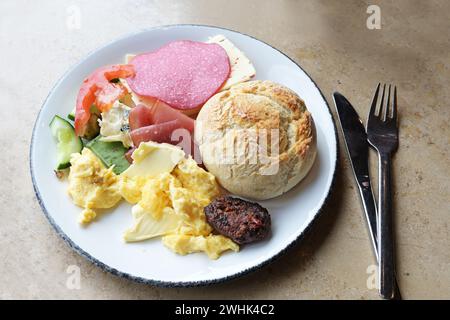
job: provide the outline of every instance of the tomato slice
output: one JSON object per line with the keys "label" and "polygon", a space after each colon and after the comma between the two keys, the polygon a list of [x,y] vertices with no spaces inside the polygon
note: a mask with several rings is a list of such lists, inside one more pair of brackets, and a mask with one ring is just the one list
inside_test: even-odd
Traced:
{"label": "tomato slice", "polygon": [[77,96],[75,118],[75,131],[78,136],[83,136],[85,132],[87,124],[91,115],[91,106],[94,104],[99,111],[102,112],[109,110],[114,102],[124,96],[129,91],[120,83],[112,83],[111,80],[119,78],[126,78],[134,76],[135,72],[132,65],[110,65],[108,66],[100,67],[84,80]]}

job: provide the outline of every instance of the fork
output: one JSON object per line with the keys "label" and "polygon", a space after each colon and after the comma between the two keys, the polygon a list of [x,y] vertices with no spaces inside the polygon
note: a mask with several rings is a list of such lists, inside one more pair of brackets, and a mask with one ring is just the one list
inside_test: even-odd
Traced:
{"label": "fork", "polygon": [[378,153],[379,159],[379,189],[378,206],[379,210],[378,229],[378,243],[379,263],[378,280],[380,295],[385,299],[392,299],[394,295],[395,268],[392,209],[391,176],[391,159],[392,155],[398,148],[397,94],[397,87],[393,88],[393,98],[391,104],[391,85],[389,85],[385,103],[386,84],[384,84],[378,111],[377,110],[377,103],[381,84],[379,83],[376,89],[373,99],[367,122],[367,134],[368,142],[375,148]]}

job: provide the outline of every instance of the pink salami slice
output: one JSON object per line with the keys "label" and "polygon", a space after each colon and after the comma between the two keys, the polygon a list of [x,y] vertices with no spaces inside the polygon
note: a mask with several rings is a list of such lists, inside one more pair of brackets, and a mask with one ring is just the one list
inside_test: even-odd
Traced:
{"label": "pink salami slice", "polygon": [[155,51],[139,55],[133,58],[130,63],[134,66],[136,74],[127,80],[132,90],[139,95],[157,98],[168,104],[172,107],[188,113],[191,110],[196,109],[205,103],[219,89],[229,76],[230,70],[230,62],[226,52],[220,45],[184,40],[172,42]]}

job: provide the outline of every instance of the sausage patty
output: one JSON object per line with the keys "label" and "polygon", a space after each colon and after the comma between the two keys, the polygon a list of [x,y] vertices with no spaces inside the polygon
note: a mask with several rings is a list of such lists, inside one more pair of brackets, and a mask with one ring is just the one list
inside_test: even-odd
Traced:
{"label": "sausage patty", "polygon": [[271,223],[271,219],[267,209],[256,203],[249,202],[245,200],[228,196],[224,196],[216,199],[206,206],[204,210],[208,223],[218,232],[230,238],[235,242],[239,244],[244,244],[264,239],[270,233]]}

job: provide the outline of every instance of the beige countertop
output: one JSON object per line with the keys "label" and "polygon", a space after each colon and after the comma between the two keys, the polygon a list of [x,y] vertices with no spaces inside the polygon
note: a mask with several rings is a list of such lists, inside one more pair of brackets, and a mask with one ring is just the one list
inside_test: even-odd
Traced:
{"label": "beige countertop", "polygon": [[[46,1],[2,0],[0,4],[0,42],[1,46],[0,73],[0,143],[2,147],[0,177],[0,298],[116,298],[120,299],[139,298],[199,298],[378,299],[377,291],[372,285],[374,262],[357,193],[346,155],[341,151],[335,189],[322,215],[305,240],[280,259],[264,268],[240,279],[206,288],[175,289],[157,288],[128,281],[104,272],[71,250],[56,234],[44,216],[34,195],[28,165],[31,131],[40,107],[49,91],[66,70],[91,51],[117,38],[140,29],[165,24],[192,23],[222,26],[250,34],[282,50],[299,63],[320,86],[334,112],[330,94],[336,89],[346,95],[364,119],[377,81],[394,83],[399,86],[400,130],[400,148],[394,160],[395,200],[399,284],[406,299],[450,298],[450,109],[448,105],[450,72],[449,0],[423,1],[415,0],[391,1],[237,1]],[[369,30],[366,25],[367,8],[372,2],[376,2],[381,10],[381,29]],[[79,266],[81,276],[79,290],[68,284],[72,265]]]}

